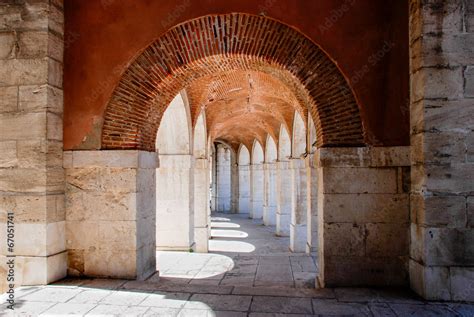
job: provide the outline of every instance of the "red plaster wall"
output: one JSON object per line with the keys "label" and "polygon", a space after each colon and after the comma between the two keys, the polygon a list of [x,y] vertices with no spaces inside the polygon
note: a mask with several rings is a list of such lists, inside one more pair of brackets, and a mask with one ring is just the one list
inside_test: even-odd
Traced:
{"label": "red plaster wall", "polygon": [[[94,128],[98,128],[108,100],[124,69],[139,52],[173,25],[204,15],[237,12],[256,14],[263,12],[268,16],[279,20],[298,29],[326,51],[333,58],[352,85],[361,107],[361,115],[371,144],[382,145],[409,145],[408,106],[409,87],[408,82],[408,5],[406,0],[377,1],[373,0],[266,0],[262,1],[248,0],[102,0],[94,1],[65,0],[65,61],[64,78],[65,100],[64,125],[64,149],[74,149]],[[335,23],[328,23],[328,18],[334,18]],[[329,26],[326,31],[322,29],[325,25]],[[375,57],[378,52],[381,58]]]}

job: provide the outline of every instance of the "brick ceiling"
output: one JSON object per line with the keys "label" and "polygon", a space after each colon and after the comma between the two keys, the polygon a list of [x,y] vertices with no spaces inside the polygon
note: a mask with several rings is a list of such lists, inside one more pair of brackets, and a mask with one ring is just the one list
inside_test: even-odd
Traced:
{"label": "brick ceiling", "polygon": [[219,139],[229,144],[237,150],[241,142],[251,149],[255,138],[264,146],[268,133],[277,143],[280,128],[282,124],[288,131],[292,130],[294,110],[298,110],[304,119],[307,113],[306,108],[301,106],[291,89],[269,74],[254,71],[234,70],[211,75],[205,76],[191,83],[186,89],[194,125],[201,111],[205,109],[209,136],[213,139]]}

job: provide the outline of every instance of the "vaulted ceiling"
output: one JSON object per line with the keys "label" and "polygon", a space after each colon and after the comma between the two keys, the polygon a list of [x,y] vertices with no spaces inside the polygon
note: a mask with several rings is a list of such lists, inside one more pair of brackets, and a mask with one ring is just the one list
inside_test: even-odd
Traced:
{"label": "vaulted ceiling", "polygon": [[299,103],[291,89],[270,74],[248,70],[234,70],[201,77],[186,88],[191,109],[191,113],[194,124],[202,110],[205,110],[208,130],[211,139],[225,141],[236,149],[241,142],[250,149],[255,138],[264,146],[268,133],[277,143],[280,128],[282,125],[291,131],[295,109],[306,119],[307,113]]}

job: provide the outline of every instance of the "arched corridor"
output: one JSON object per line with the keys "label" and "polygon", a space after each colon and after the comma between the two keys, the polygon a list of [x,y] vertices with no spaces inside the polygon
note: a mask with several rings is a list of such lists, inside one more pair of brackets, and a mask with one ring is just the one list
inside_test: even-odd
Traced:
{"label": "arched corridor", "polygon": [[[207,1],[162,0],[158,1],[0,0],[0,241],[0,288],[9,307],[16,301],[19,315],[55,314],[216,315],[292,314],[309,315],[473,315],[469,302],[474,302],[470,285],[474,283],[474,211],[473,136],[474,60],[472,52],[474,6],[470,0],[354,1],[337,0]],[[402,303],[390,292],[401,288]],[[451,302],[466,304],[466,313]]]}

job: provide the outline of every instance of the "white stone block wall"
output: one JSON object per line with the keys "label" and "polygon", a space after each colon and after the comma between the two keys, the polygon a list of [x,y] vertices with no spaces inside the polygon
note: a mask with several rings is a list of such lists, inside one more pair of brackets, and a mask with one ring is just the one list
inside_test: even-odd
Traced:
{"label": "white stone block wall", "polygon": [[250,164],[251,172],[251,208],[250,217],[253,219],[261,219],[263,216],[263,212],[264,178],[263,164]]}
{"label": "white stone block wall", "polygon": [[232,208],[232,194],[231,157],[231,150],[223,144],[219,144],[217,147],[216,162],[217,175],[216,180],[216,189],[217,193],[216,198],[216,207],[218,212],[231,212]]}
{"label": "white stone block wall", "polygon": [[316,151],[316,162],[318,173],[319,263],[319,282],[326,286],[361,286],[408,285],[409,227],[410,147],[391,147],[389,148],[323,148]]}
{"label": "white stone block wall", "polygon": [[238,165],[239,183],[239,213],[249,213],[251,208],[250,201],[250,165]]}
{"label": "white stone block wall", "polygon": [[[0,47],[0,216],[0,237],[2,242],[0,250],[0,291],[6,291],[6,254],[15,254],[15,286],[44,284],[52,282],[65,276],[67,267],[65,235],[64,186],[64,171],[62,167],[62,144],[63,84],[62,80],[63,64],[63,50],[64,18],[62,1],[40,0],[26,3],[20,2],[10,2],[1,14],[0,32],[1,36]],[[6,225],[8,212],[12,212],[15,226],[15,244],[13,253],[6,250]]]}
{"label": "white stone block wall", "polygon": [[210,229],[210,224],[208,216],[210,207],[209,204],[209,187],[210,183],[209,176],[209,161],[206,159],[196,159],[194,169],[194,238],[197,252],[205,253],[208,252],[208,241],[209,237],[208,233]]}
{"label": "white stone block wall", "polygon": [[290,232],[290,250],[293,252],[305,252],[307,244],[307,179],[305,161],[303,158],[294,158],[290,160],[291,180],[291,209]]}
{"label": "white stone block wall", "polygon": [[277,206],[276,213],[276,234],[279,236],[290,236],[291,205],[291,176],[290,163],[287,161],[277,161],[276,186],[276,202]]}
{"label": "white stone block wall", "polygon": [[160,165],[156,172],[156,248],[159,250],[177,250],[188,251],[194,247],[194,178],[195,174],[194,165],[194,157],[191,155],[160,155]]}
{"label": "white stone block wall", "polygon": [[145,279],[156,271],[155,215],[156,211],[155,180],[155,172],[158,162],[157,154],[153,152],[133,151],[64,151],[64,166],[66,170],[66,243],[68,254],[68,275],[81,276]]}
{"label": "white stone block wall", "polygon": [[318,240],[319,238],[318,227],[318,208],[317,204],[318,194],[318,178],[317,163],[315,160],[314,154],[311,154],[306,157],[305,162],[306,166],[307,192],[307,238],[306,253],[317,255],[318,248],[319,244]]}
{"label": "white stone block wall", "polygon": [[474,1],[453,0],[449,1],[425,1],[415,0],[410,3],[410,68],[411,78],[410,115],[412,179],[411,196],[411,227],[410,280],[412,289],[425,298],[435,300],[449,300],[474,301],[474,195],[474,71]]}
{"label": "white stone block wall", "polygon": [[263,214],[263,221],[265,225],[276,225],[276,208],[277,210],[276,201],[276,188],[277,184],[276,175],[276,163],[264,163],[264,191]]}

